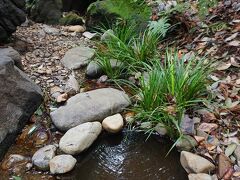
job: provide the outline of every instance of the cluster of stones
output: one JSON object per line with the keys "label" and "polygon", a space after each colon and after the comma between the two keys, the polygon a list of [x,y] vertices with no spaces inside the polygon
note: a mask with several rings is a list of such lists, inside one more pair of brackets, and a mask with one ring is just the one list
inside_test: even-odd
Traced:
{"label": "cluster of stones", "polygon": [[[49,170],[53,174],[60,174],[65,173],[73,169],[77,161],[73,156],[77,155],[86,150],[91,146],[101,133],[103,129],[110,133],[117,133],[121,131],[124,125],[124,119],[120,113],[131,104],[130,99],[125,92],[111,88],[103,88],[76,94],[68,99],[66,103],[51,113],[51,118],[54,125],[62,132],[66,132],[60,140],[59,145],[48,145],[40,149],[33,155],[32,160],[33,164],[40,170],[44,171]],[[76,70],[89,64],[95,53],[92,49],[84,46],[80,46],[69,50],[62,59],[61,62],[66,68]],[[58,155],[56,154],[58,147],[62,154]],[[78,86],[75,92],[79,92]]]}
{"label": "cluster of stones", "polygon": [[59,148],[64,154],[56,156],[57,147],[53,145],[48,145],[38,150],[33,156],[32,160],[34,165],[41,170],[50,170],[51,173],[56,174],[65,173],[73,169],[77,161],[72,155],[76,155],[88,149],[98,137],[102,131],[102,128],[110,133],[117,133],[122,130],[124,124],[123,117],[119,113],[125,108],[130,105],[130,100],[126,94],[120,90],[109,88],[104,88],[78,94],[69,99],[65,105],[52,112],[51,115],[53,122],[58,129],[66,132],[59,142]]}

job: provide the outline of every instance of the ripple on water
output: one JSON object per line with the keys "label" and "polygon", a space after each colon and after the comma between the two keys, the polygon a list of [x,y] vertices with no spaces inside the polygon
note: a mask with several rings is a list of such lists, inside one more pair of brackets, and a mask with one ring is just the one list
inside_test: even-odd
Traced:
{"label": "ripple on water", "polygon": [[98,139],[88,151],[77,157],[78,162],[74,170],[71,172],[62,176],[61,179],[81,180],[153,180],[183,180],[187,179],[187,176],[179,161],[179,153],[174,149],[166,158],[165,156],[170,148],[172,143],[166,142],[166,139],[161,139],[157,136],[152,136],[146,141],[147,136],[142,133],[132,132],[123,132],[122,134],[114,135],[110,135],[104,134]]}

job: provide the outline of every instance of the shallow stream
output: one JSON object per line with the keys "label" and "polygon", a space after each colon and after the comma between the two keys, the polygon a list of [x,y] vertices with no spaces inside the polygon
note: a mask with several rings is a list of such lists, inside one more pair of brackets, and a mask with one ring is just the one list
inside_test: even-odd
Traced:
{"label": "shallow stream", "polygon": [[175,149],[166,157],[165,157],[171,146],[169,141],[159,138],[159,136],[153,135],[146,140],[147,135],[137,132],[124,131],[122,134],[115,135],[102,134],[89,150],[77,157],[78,162],[74,170],[71,172],[62,176],[61,179],[68,180],[143,180],[186,180],[187,176],[179,161],[179,154]]}

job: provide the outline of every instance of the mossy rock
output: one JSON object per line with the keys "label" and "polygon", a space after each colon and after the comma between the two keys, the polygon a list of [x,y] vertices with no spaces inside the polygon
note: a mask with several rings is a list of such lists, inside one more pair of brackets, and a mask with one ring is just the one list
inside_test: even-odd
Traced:
{"label": "mossy rock", "polygon": [[71,13],[68,13],[65,17],[61,18],[59,22],[61,23],[59,24],[66,25],[80,25],[84,24],[84,21],[82,17],[81,17],[77,14],[73,12],[69,12]]}
{"label": "mossy rock", "polygon": [[93,3],[89,6],[88,11],[89,22],[87,23],[93,24],[106,21],[111,23],[113,21],[117,18],[121,18],[121,19],[129,21],[133,21],[137,23],[140,23],[148,21],[151,14],[151,9],[147,4],[140,0],[134,1],[136,0],[128,0],[130,1],[122,0],[106,0],[102,1],[98,1]]}

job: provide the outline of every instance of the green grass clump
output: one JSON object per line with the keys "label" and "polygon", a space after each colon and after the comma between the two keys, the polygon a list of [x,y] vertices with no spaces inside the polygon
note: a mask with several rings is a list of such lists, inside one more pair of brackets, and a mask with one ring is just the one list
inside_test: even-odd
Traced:
{"label": "green grass clump", "polygon": [[[167,23],[167,19],[160,19],[158,22],[150,23],[148,27],[145,31],[138,33],[136,31],[136,24],[132,24],[126,23],[122,24],[118,24],[112,28],[113,33],[109,33],[109,38],[99,45],[99,50],[97,51],[97,55],[100,62],[99,63],[103,66],[107,63],[101,63],[101,61],[104,61],[112,59],[116,59],[123,64],[121,72],[125,72],[127,74],[132,74],[132,72],[144,71],[146,64],[151,65],[153,60],[158,53],[157,52],[158,45],[161,39],[165,37],[167,31],[170,27],[170,24]],[[111,75],[107,66],[105,70],[106,75]],[[116,78],[118,76],[113,76]]]}
{"label": "green grass clump", "polygon": [[159,122],[164,124],[167,130],[170,137],[174,139],[181,135],[180,124],[183,117],[184,113],[202,101],[206,90],[207,78],[210,72],[209,64],[204,64],[204,60],[198,60],[194,58],[185,63],[183,59],[179,59],[177,53],[173,54],[169,52],[167,52],[163,63],[161,63],[156,61],[152,68],[149,69],[149,74],[148,78],[141,78],[140,86],[135,89],[136,92],[140,97],[136,107],[133,110],[137,112],[136,119],[143,121],[149,121],[156,125]]}
{"label": "green grass clump", "polygon": [[94,3],[93,3],[89,6],[88,11],[91,15],[96,14],[102,14],[106,16],[106,18],[110,16],[111,18],[111,14],[113,14],[122,19],[125,20],[133,22],[138,23],[144,22],[148,20],[151,14],[151,9],[146,3],[144,0],[127,0],[129,1],[123,0],[107,0],[103,1],[98,1]]}

